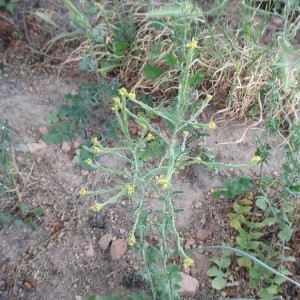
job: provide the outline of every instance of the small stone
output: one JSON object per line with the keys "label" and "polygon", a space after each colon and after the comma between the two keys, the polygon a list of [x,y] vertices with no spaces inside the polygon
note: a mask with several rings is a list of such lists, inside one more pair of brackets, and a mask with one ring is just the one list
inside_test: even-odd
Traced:
{"label": "small stone", "polygon": [[210,237],[211,233],[209,230],[203,229],[198,229],[197,232],[197,238],[201,241],[205,241]]}
{"label": "small stone", "polygon": [[[34,153],[35,153],[41,150],[46,148],[47,146],[47,145],[44,141],[40,140],[39,141],[38,143],[27,143],[27,144],[24,148],[25,152],[29,151],[29,152]],[[27,148],[27,151],[26,150]]]}
{"label": "small stone", "polygon": [[125,239],[118,239],[114,241],[113,241],[111,245],[110,252],[110,253],[112,260],[117,260],[121,258],[125,253],[127,249],[127,243]]}
{"label": "small stone", "polygon": [[82,300],[82,297],[78,295],[75,295],[74,299],[77,300]]}
{"label": "small stone", "polygon": [[195,208],[198,209],[202,207],[202,203],[200,202],[196,202],[194,205]]}
{"label": "small stone", "polygon": [[125,234],[126,230],[122,228],[119,230],[120,234],[121,235]]}
{"label": "small stone", "polygon": [[63,153],[68,153],[71,149],[70,145],[66,142],[65,141],[62,143],[62,147],[61,148]]}
{"label": "small stone", "polygon": [[192,238],[190,239],[186,242],[184,247],[186,250],[191,248],[191,246],[195,244],[195,240]]}
{"label": "small stone", "polygon": [[126,201],[124,199],[122,202],[121,200],[121,205],[125,207],[126,205]]}
{"label": "small stone", "polygon": [[47,133],[48,133],[48,128],[44,126],[40,128],[39,129],[40,133],[44,135]]}
{"label": "small stone", "polygon": [[81,170],[81,175],[83,176],[87,176],[89,173],[89,171],[85,170]]}
{"label": "small stone", "polygon": [[272,22],[275,26],[279,27],[282,26],[284,21],[280,18],[275,16],[272,18]]}
{"label": "small stone", "polygon": [[182,270],[185,274],[190,275],[191,271],[190,273],[191,269],[188,267],[186,268],[185,268]]}
{"label": "small stone", "polygon": [[180,272],[181,278],[182,278],[179,284],[180,286],[179,293],[184,294],[186,293],[193,294],[198,290],[199,286],[199,281],[194,278],[182,272]]}
{"label": "small stone", "polygon": [[190,275],[194,277],[196,277],[196,276],[198,272],[196,267],[191,267],[190,270]]}
{"label": "small stone", "polygon": [[106,251],[108,249],[109,245],[111,242],[113,238],[112,234],[108,233],[107,233],[101,237],[98,243],[100,247],[103,251]]}
{"label": "small stone", "polygon": [[95,251],[94,251],[92,243],[90,243],[86,249],[85,253],[87,257],[91,258],[95,256]]}
{"label": "small stone", "polygon": [[227,292],[225,291],[221,291],[221,295],[222,297],[226,297],[227,296]]}

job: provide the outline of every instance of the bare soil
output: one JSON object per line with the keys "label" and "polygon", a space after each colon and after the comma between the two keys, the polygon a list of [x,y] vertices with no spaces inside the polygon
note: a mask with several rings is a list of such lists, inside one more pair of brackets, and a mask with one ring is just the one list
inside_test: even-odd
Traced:
{"label": "bare soil", "polygon": [[[79,300],[90,294],[107,295],[113,293],[125,294],[144,287],[143,283],[133,275],[137,271],[140,262],[129,247],[119,260],[113,261],[108,250],[103,252],[98,243],[100,238],[107,233],[112,233],[113,239],[126,238],[131,227],[132,215],[132,208],[128,199],[122,199],[96,216],[89,212],[90,200],[79,196],[78,191],[81,186],[98,188],[110,186],[119,180],[110,175],[95,171],[87,172],[80,169],[72,159],[65,147],[75,150],[81,145],[82,138],[64,145],[46,145],[41,138],[48,125],[44,117],[50,112],[58,108],[63,102],[65,93],[75,92],[82,78],[76,76],[60,75],[52,69],[49,73],[41,61],[30,64],[30,59],[21,64],[20,58],[10,55],[11,63],[7,61],[0,75],[0,114],[2,122],[13,131],[13,140],[16,146],[14,154],[22,199],[31,209],[42,207],[45,213],[40,219],[36,220],[37,230],[31,233],[25,226],[3,223],[0,228],[0,299]],[[223,186],[224,179],[246,174],[258,177],[258,168],[243,170],[223,169],[216,174],[199,165],[179,175],[173,185],[176,190],[181,190],[185,193],[174,200],[174,205],[184,209],[183,213],[178,217],[177,224],[183,236],[192,243],[191,247],[210,245],[231,244],[233,233],[228,224],[226,215],[230,207],[230,202],[225,200],[220,201],[212,200],[211,191]],[[265,131],[261,125],[256,126],[242,120],[233,122],[219,121],[217,130],[205,139],[206,145],[212,149],[218,161],[234,164],[248,163],[256,148],[256,136],[263,137]],[[206,274],[210,264],[209,259],[214,253],[205,252],[195,254],[196,267],[192,275],[200,281],[200,289],[191,299],[221,299],[227,295],[214,291]],[[278,175],[280,164],[283,158],[282,144],[284,139],[278,135],[271,144],[275,156],[268,168],[267,172]],[[251,296],[243,278],[235,278],[239,283],[235,290],[235,296]],[[196,237],[198,229],[204,229],[211,234],[203,242]],[[210,107],[202,121],[207,121],[215,111]],[[40,1],[30,1],[31,5],[41,5]],[[203,140],[193,142],[204,144]],[[153,200],[149,194],[149,201]]]}

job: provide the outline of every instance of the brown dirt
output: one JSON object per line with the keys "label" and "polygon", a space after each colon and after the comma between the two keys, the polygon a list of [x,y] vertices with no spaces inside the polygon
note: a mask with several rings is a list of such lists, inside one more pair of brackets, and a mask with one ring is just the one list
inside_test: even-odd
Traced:
{"label": "brown dirt", "polygon": [[[19,174],[22,199],[31,209],[42,207],[45,215],[36,221],[37,228],[36,232],[31,232],[24,226],[4,224],[0,230],[0,299],[43,299],[48,300],[63,299],[67,300],[80,299],[90,293],[105,295],[112,293],[125,293],[140,288],[141,283],[133,280],[128,275],[137,270],[139,263],[132,249],[128,249],[120,260],[112,261],[108,252],[102,252],[97,242],[106,233],[111,233],[114,238],[126,238],[131,226],[131,206],[128,199],[124,199],[95,216],[89,213],[90,200],[77,195],[81,185],[98,188],[110,186],[117,180],[110,175],[97,172],[83,172],[63,150],[61,145],[56,146],[44,144],[41,140],[44,128],[48,125],[43,118],[50,112],[60,106],[66,93],[75,91],[81,79],[74,80],[74,76],[59,76],[53,71],[48,74],[46,65],[35,54],[25,58],[25,50],[15,54],[20,48],[14,46],[14,51],[2,58],[8,66],[0,73],[0,117],[14,133],[14,142],[18,145],[14,154]],[[188,240],[195,239],[195,245],[205,245],[229,243],[232,234],[225,217],[231,203],[224,201],[213,201],[210,195],[211,191],[222,186],[225,178],[245,174],[257,176],[257,167],[250,170],[222,170],[217,174],[212,173],[201,166],[196,166],[185,174],[181,174],[174,184],[174,188],[185,191],[183,195],[175,199],[175,206],[185,210],[177,219],[181,234]],[[217,160],[234,164],[247,163],[254,153],[255,145],[255,135],[263,135],[263,127],[250,128],[241,143],[236,143],[251,124],[229,123],[219,123],[217,130],[207,137],[205,142],[217,156]],[[200,290],[192,299],[219,299],[220,293],[211,289],[209,280],[205,275],[209,265],[209,258],[213,254],[206,252],[197,255],[195,276],[200,282]],[[276,155],[268,169],[268,173],[277,172],[283,156],[281,147],[283,138],[279,136],[272,140]],[[197,229],[206,229],[212,234],[205,242],[197,241]],[[80,144],[80,140],[68,144],[75,150]],[[237,296],[246,294],[242,286],[237,291]],[[41,1],[24,1],[32,4],[41,5]],[[56,1],[49,1],[50,5],[57,5]],[[33,153],[29,153],[24,145],[31,149]],[[212,109],[207,115],[212,116]],[[90,222],[95,217],[97,222]],[[25,60],[24,65],[18,62]]]}

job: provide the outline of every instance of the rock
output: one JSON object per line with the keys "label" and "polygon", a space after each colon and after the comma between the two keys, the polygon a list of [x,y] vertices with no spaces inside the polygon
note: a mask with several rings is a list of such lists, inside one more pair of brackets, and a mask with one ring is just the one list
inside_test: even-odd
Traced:
{"label": "rock", "polygon": [[107,233],[101,237],[98,243],[100,247],[103,251],[106,251],[108,249],[109,245],[111,242],[113,238],[112,234],[108,233]]}
{"label": "rock", "polygon": [[90,243],[86,249],[85,253],[87,257],[91,258],[95,256],[95,251],[94,251],[92,243]]}
{"label": "rock", "polygon": [[202,207],[202,203],[200,202],[196,202],[194,205],[195,208],[198,209]]}
{"label": "rock", "polygon": [[110,252],[110,253],[112,260],[117,260],[121,258],[125,253],[127,249],[127,241],[124,239],[118,239],[114,241],[113,241],[111,245]]}
{"label": "rock", "polygon": [[192,238],[188,240],[186,241],[188,242],[186,242],[184,247],[186,250],[191,248],[191,246],[195,244],[195,240]]}
{"label": "rock", "polygon": [[74,299],[77,300],[82,300],[82,297],[78,295],[75,295]]}
{"label": "rock", "polygon": [[39,130],[41,134],[46,135],[44,134],[48,133],[48,128],[44,126],[42,127],[40,127]]}
{"label": "rock", "polygon": [[181,278],[182,278],[179,284],[180,286],[179,293],[182,294],[187,294],[185,293],[193,294],[197,291],[199,287],[199,283],[198,280],[182,272],[180,272]]}
{"label": "rock", "polygon": [[47,145],[44,141],[40,140],[36,143],[28,143],[25,145],[20,145],[20,148],[18,145],[17,149],[18,151],[27,152],[35,153],[41,150],[46,148],[47,146]]}
{"label": "rock", "polygon": [[197,232],[197,238],[202,241],[206,241],[209,237],[211,234],[212,233],[208,230],[204,229],[198,229]]}
{"label": "rock", "polygon": [[70,145],[66,142],[65,141],[62,143],[62,147],[61,148],[63,153],[68,153],[71,149]]}

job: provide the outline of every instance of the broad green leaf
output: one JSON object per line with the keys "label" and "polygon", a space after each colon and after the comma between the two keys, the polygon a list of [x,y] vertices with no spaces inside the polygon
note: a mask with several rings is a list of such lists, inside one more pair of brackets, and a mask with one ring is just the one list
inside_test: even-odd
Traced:
{"label": "broad green leaf", "polygon": [[252,262],[249,258],[245,257],[242,257],[238,259],[238,262],[239,266],[244,267],[250,268],[252,266]]}
{"label": "broad green leaf", "polygon": [[263,236],[264,234],[260,232],[251,232],[250,234],[249,232],[249,237],[252,239],[257,240]]}
{"label": "broad green leaf", "polygon": [[57,112],[53,111],[49,114],[47,115],[46,115],[45,119],[47,122],[51,122],[54,123],[58,122],[59,118]]}
{"label": "broad green leaf", "polygon": [[212,287],[218,290],[220,290],[224,288],[225,286],[226,288],[227,280],[225,278],[221,277],[217,277],[213,279],[212,282]]}
{"label": "broad green leaf", "polygon": [[270,294],[266,288],[264,289],[259,290],[259,292],[257,293],[260,298],[260,299],[267,300],[273,300],[273,294]]}
{"label": "broad green leaf", "polygon": [[164,72],[162,69],[156,66],[152,65],[148,63],[144,66],[143,72],[144,70],[145,76],[145,78],[148,80],[155,80],[161,76]]}
{"label": "broad green leaf", "polygon": [[278,293],[278,286],[276,285],[272,285],[266,288],[269,294],[274,295]]}
{"label": "broad green leaf", "polygon": [[225,269],[229,267],[231,263],[231,262],[230,258],[226,257],[225,257],[218,259],[219,258],[215,258],[209,259],[213,262],[220,268],[224,268]]}
{"label": "broad green leaf", "polygon": [[264,211],[266,210],[268,205],[267,204],[267,199],[264,197],[258,197],[255,203],[257,207]]}
{"label": "broad green leaf", "polygon": [[273,280],[273,282],[277,284],[278,285],[280,285],[284,282],[286,282],[286,279],[278,276],[276,276]]}
{"label": "broad green leaf", "polygon": [[206,274],[210,277],[220,277],[225,276],[225,274],[215,266],[214,266],[208,270]]}
{"label": "broad green leaf", "polygon": [[278,235],[278,236],[282,241],[287,242],[290,240],[293,232],[294,231],[290,228],[286,228],[282,230],[281,230]]}
{"label": "broad green leaf", "polygon": [[249,275],[254,279],[260,279],[261,277],[261,276],[256,267],[251,267],[250,265],[249,270]]}

